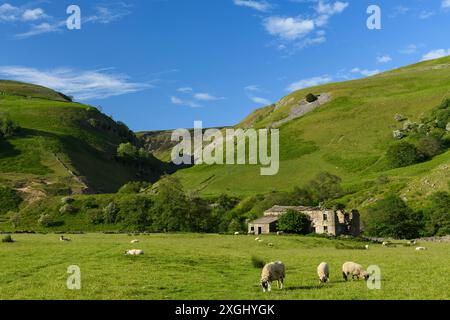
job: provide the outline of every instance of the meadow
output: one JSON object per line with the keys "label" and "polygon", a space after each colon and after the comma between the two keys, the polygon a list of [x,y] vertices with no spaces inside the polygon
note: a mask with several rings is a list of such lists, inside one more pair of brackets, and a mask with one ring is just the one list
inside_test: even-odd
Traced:
{"label": "meadow", "polygon": [[[450,256],[450,243],[419,243],[427,247],[427,251],[418,252],[412,247],[407,247],[400,244],[392,249],[376,244],[370,244],[370,250],[360,250],[366,243],[347,240],[331,240],[324,238],[305,236],[262,236],[263,242],[256,242],[254,236],[240,235],[187,234],[115,235],[92,234],[70,235],[72,242],[60,242],[58,234],[34,235],[13,235],[14,243],[0,243],[0,299],[138,299],[164,300],[211,299],[266,299],[270,300],[321,299],[357,300],[388,299],[450,299],[450,280],[448,276]],[[263,293],[259,287],[260,269],[253,267],[251,260],[253,255],[267,262],[281,260],[286,264],[287,274],[284,290],[277,290],[275,282],[271,293]],[[381,268],[382,283],[381,290],[369,290],[364,281],[343,282],[340,266],[346,261],[356,261],[364,266],[377,265]],[[81,290],[68,290],[66,284],[68,274],[67,269],[72,264],[81,268]],[[315,269],[321,261],[328,261],[331,269],[331,282],[320,286]],[[144,249],[144,256],[124,256],[125,249]],[[131,239],[140,239],[138,244],[130,244]],[[272,248],[267,243],[274,243]]]}

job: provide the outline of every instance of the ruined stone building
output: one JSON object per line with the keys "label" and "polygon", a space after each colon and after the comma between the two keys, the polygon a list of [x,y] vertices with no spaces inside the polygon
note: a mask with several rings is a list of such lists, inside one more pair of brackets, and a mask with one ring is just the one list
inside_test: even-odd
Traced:
{"label": "ruined stone building", "polygon": [[360,216],[358,210],[352,210],[350,213],[343,210],[337,210],[298,206],[275,206],[265,212],[263,217],[253,221],[248,224],[248,232],[256,235],[277,232],[277,222],[282,215],[291,210],[306,214],[310,218],[311,224],[310,232],[319,234],[342,235],[360,236]]}

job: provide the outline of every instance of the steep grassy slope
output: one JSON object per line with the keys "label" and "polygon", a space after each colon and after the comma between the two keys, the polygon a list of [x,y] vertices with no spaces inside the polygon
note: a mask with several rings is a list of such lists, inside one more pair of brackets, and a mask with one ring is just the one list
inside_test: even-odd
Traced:
{"label": "steep grassy slope", "polygon": [[[270,106],[256,111],[239,125],[243,127],[265,128],[289,115],[291,109],[299,104],[310,91],[316,94],[326,93],[331,94],[332,100],[324,105],[302,117],[284,124],[280,129],[280,149],[281,161],[279,174],[271,177],[260,176],[259,166],[198,166],[176,172],[188,188],[199,190],[205,195],[226,192],[239,195],[276,190],[288,190],[297,185],[301,185],[321,171],[328,171],[342,177],[347,188],[356,192],[365,192],[360,198],[354,196],[351,201],[364,201],[393,188],[400,191],[411,199],[422,197],[424,194],[441,189],[448,189],[450,153],[443,154],[429,162],[401,169],[390,170],[384,157],[388,145],[393,142],[392,131],[401,125],[393,118],[398,113],[413,121],[418,121],[450,94],[450,57],[421,63],[360,80],[328,84],[295,92],[284,98],[275,106]],[[391,182],[381,187],[373,182],[382,174],[390,177]]]}
{"label": "steep grassy slope", "polygon": [[[14,82],[0,81],[0,113],[6,113],[22,128],[17,136],[4,140],[0,140],[0,184],[12,185],[30,196],[37,196],[47,193],[57,193],[89,191],[94,192],[114,192],[125,182],[136,179],[137,168],[120,163],[114,159],[117,145],[130,138],[123,135],[123,129],[117,123],[94,108],[70,101],[61,94],[42,87]],[[157,178],[158,168],[148,171],[147,179]]]}

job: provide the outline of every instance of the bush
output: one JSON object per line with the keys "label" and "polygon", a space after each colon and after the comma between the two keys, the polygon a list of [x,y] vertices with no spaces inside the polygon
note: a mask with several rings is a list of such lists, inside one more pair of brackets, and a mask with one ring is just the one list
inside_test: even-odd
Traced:
{"label": "bush", "polygon": [[56,226],[62,224],[54,219],[48,214],[42,214],[38,220],[38,224],[44,227],[51,227]]}
{"label": "bush", "polygon": [[95,225],[99,225],[104,223],[104,214],[102,210],[98,209],[94,209],[89,211],[88,216],[90,223],[94,224]]}
{"label": "bush", "polygon": [[66,214],[66,213],[70,214],[75,213],[78,211],[77,208],[74,207],[68,204],[67,204],[63,206],[59,209],[59,212],[62,214]]}
{"label": "bush", "polygon": [[251,257],[251,262],[254,268],[261,269],[265,266],[265,264],[264,260],[258,257],[254,256]]}
{"label": "bush", "polygon": [[310,233],[310,228],[311,224],[310,220],[308,216],[302,213],[300,213],[294,210],[289,210],[283,215],[282,215],[278,221],[278,229],[287,233],[303,234],[304,235]]}
{"label": "bush", "polygon": [[17,133],[20,129],[20,127],[11,120],[8,114],[0,114],[0,138],[7,138],[12,136]]}
{"label": "bush", "polygon": [[311,93],[309,93],[308,95],[307,93],[306,100],[309,104],[310,103],[314,102],[318,100],[318,97],[315,95]]}
{"label": "bush", "polygon": [[450,235],[450,194],[446,192],[437,192],[430,196],[428,200],[429,200],[430,204],[425,211],[426,223],[426,227],[427,235],[432,236],[439,236]]}
{"label": "bush", "polygon": [[5,243],[13,243],[14,241],[11,236],[12,235],[6,235],[2,238],[2,242]]}
{"label": "bush", "polygon": [[417,149],[414,145],[407,142],[401,142],[390,146],[387,151],[386,156],[387,160],[392,167],[396,168],[403,167],[419,163],[422,159],[421,155]]}
{"label": "bush", "polygon": [[434,137],[428,136],[423,138],[418,142],[418,144],[417,149],[419,153],[425,157],[426,159],[430,159],[439,154],[442,152],[442,147],[440,141]]}

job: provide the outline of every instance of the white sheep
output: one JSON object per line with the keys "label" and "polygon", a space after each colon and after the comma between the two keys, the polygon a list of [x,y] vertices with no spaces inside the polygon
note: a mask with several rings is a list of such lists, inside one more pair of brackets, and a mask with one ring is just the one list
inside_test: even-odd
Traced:
{"label": "white sheep", "polygon": [[367,271],[366,272],[362,266],[356,263],[352,262],[347,262],[343,264],[342,270],[343,272],[343,276],[346,282],[348,279],[349,275],[353,275],[351,276],[354,281],[355,277],[359,280],[360,277],[363,277],[367,281],[369,277],[369,273]]}
{"label": "white sheep", "polygon": [[234,235],[239,235],[240,233],[239,232],[235,232]]}
{"label": "white sheep", "polygon": [[130,243],[134,244],[135,243],[139,243],[139,240],[135,239],[133,240],[131,240]]}
{"label": "white sheep", "polygon": [[329,281],[329,266],[326,262],[322,262],[317,268],[317,272],[319,277],[320,283],[330,282]]}
{"label": "white sheep", "polygon": [[388,246],[392,243],[388,241],[384,242],[383,241],[382,246]]}
{"label": "white sheep", "polygon": [[268,291],[269,293],[271,290],[271,284],[273,281],[277,281],[278,287],[279,289],[283,289],[284,280],[285,276],[285,266],[282,262],[278,261],[279,262],[274,262],[266,264],[263,269],[261,275],[261,282],[260,282],[264,292]]}
{"label": "white sheep", "polygon": [[365,245],[365,249],[368,250],[369,250],[370,246],[369,248],[369,245]]}
{"label": "white sheep", "polygon": [[261,243],[265,241],[261,239],[257,241],[259,242],[260,243]]}
{"label": "white sheep", "polygon": [[125,252],[125,255],[144,255],[144,251],[139,249],[131,249],[133,250],[129,250]]}
{"label": "white sheep", "polygon": [[268,243],[269,248],[270,247],[273,247],[275,245],[272,243]]}
{"label": "white sheep", "polygon": [[259,241],[260,239],[258,236],[256,239],[255,237],[255,241]]}
{"label": "white sheep", "polygon": [[282,235],[285,233],[283,231],[279,231],[278,230],[277,235]]}
{"label": "white sheep", "polygon": [[425,247],[416,247],[416,249],[414,250],[419,251],[424,251],[428,249]]}
{"label": "white sheep", "polygon": [[67,238],[63,235],[60,236],[60,241],[65,242],[69,242],[72,240],[69,238]]}

